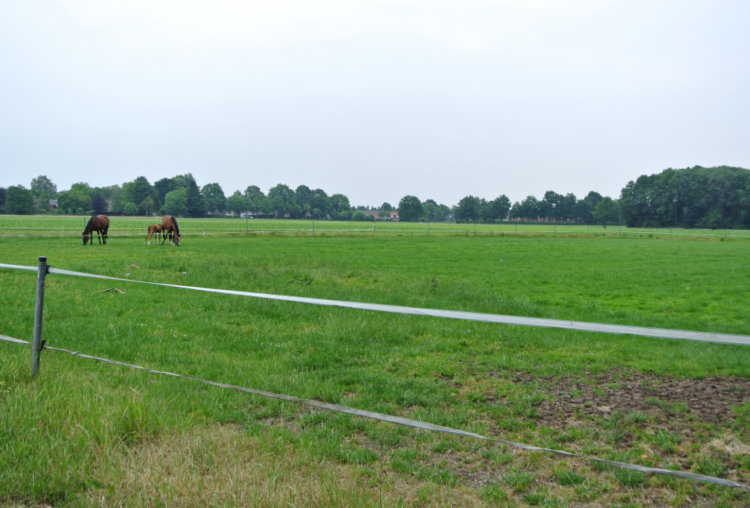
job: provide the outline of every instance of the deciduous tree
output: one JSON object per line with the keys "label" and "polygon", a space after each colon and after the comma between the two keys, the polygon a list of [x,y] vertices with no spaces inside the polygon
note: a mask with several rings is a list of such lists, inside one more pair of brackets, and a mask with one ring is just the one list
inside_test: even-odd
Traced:
{"label": "deciduous tree", "polygon": [[221,186],[217,183],[209,183],[202,187],[201,191],[201,195],[208,211],[211,213],[218,212],[223,212],[226,208],[226,198]]}
{"label": "deciduous tree", "polygon": [[248,205],[247,200],[239,190],[236,190],[227,200],[227,209],[231,212],[238,216],[244,211],[249,209]]}
{"label": "deciduous tree", "polygon": [[79,186],[70,190],[59,193],[57,199],[59,208],[69,213],[74,212],[80,208],[86,212],[91,210],[91,199],[90,195],[81,190],[81,186]]}
{"label": "deciduous tree", "polygon": [[398,210],[399,220],[403,221],[412,222],[418,221],[424,214],[422,202],[415,196],[407,195],[402,197],[399,203]]}
{"label": "deciduous tree", "polygon": [[607,228],[607,223],[611,223],[615,217],[615,203],[610,197],[604,197],[595,207],[593,215],[595,220],[603,224],[604,228]]}
{"label": "deciduous tree", "polygon": [[39,197],[43,193],[47,195],[51,199],[55,197],[57,193],[57,187],[46,175],[41,175],[36,178],[32,179],[30,188],[32,192],[35,197]]}
{"label": "deciduous tree", "polygon": [[29,214],[33,214],[35,210],[33,193],[29,190],[19,184],[18,186],[11,186],[7,188],[4,208],[6,213],[24,215]]}
{"label": "deciduous tree", "polygon": [[188,207],[187,190],[183,188],[169,192],[165,197],[165,202],[164,209],[167,215],[180,216],[186,216],[188,213]]}
{"label": "deciduous tree", "polygon": [[456,219],[464,221],[475,221],[479,219],[481,210],[481,203],[480,198],[470,195],[461,199],[457,205],[456,214]]}
{"label": "deciduous tree", "polygon": [[294,191],[288,186],[283,184],[279,184],[269,189],[268,198],[271,202],[273,209],[277,216],[283,216],[286,214],[294,214],[295,212],[296,199]]}

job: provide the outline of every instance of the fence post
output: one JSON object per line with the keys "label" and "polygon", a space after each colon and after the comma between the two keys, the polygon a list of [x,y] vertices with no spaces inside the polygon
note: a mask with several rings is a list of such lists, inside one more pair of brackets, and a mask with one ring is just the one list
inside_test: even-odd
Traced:
{"label": "fence post", "polygon": [[315,230],[315,225],[314,220],[313,218],[312,225],[312,236],[314,236]]}
{"label": "fence post", "polygon": [[515,230],[514,234],[517,235],[517,233],[518,223],[516,222],[515,226]]}
{"label": "fence post", "polygon": [[246,216],[246,235],[249,231],[248,224],[249,220],[248,216],[247,218]]}
{"label": "fence post", "polygon": [[45,278],[48,271],[47,258],[42,256],[38,258],[38,271],[36,299],[32,351],[32,378],[38,374],[40,363],[40,356],[42,345],[43,306],[44,296]]}
{"label": "fence post", "polygon": [[554,233],[556,237],[556,224],[554,224]]}
{"label": "fence post", "polygon": [[476,235],[476,224],[474,221],[474,235]]}
{"label": "fence post", "polygon": [[427,225],[427,234],[429,237],[430,224],[428,220]]}

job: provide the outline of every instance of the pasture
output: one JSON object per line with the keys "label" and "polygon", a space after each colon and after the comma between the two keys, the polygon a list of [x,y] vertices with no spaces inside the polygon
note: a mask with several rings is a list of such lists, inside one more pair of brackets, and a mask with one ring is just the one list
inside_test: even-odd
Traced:
{"label": "pasture", "polygon": [[[44,335],[49,345],[200,378],[413,418],[505,439],[644,465],[685,470],[750,483],[750,351],[747,347],[499,325],[377,313],[191,292],[167,288],[51,275],[47,278]],[[58,506],[118,505],[259,506],[291,505],[514,506],[708,505],[745,506],[750,500],[745,491],[629,471],[326,412],[44,351],[40,379],[29,381],[29,347],[0,343],[0,502],[20,505],[46,502]],[[400,305],[750,335],[748,241],[691,241],[621,236],[573,237],[493,235],[201,236],[199,222],[179,222],[186,234],[181,247],[144,247],[143,236],[111,238],[107,246],[82,247],[80,237],[0,237],[0,262],[35,266],[37,256],[45,254],[53,267],[156,282]],[[27,340],[32,337],[35,273],[0,270],[0,333]],[[246,222],[209,220],[211,226]]]}
{"label": "pasture", "polygon": [[[527,223],[514,223],[478,224],[443,222],[429,223],[389,222],[370,222],[273,219],[243,219],[227,217],[208,219],[179,218],[180,229],[183,236],[242,235],[314,236],[349,235],[397,236],[401,235],[464,236],[614,236],[635,238],[716,239],[750,240],[750,230],[725,230],[665,228],[630,228],[614,225],[605,228],[600,225]],[[35,216],[0,216],[0,237],[35,236],[79,236],[90,216],[39,215]],[[115,237],[126,236],[145,237],[148,225],[158,223],[161,217],[111,217],[112,224],[108,234]]]}

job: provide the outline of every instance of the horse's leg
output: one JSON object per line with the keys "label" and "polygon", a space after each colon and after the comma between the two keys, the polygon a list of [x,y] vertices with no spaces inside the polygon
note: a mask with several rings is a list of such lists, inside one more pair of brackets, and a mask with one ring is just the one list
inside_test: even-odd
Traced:
{"label": "horse's leg", "polygon": [[106,246],[106,242],[108,237],[108,226],[106,226],[103,231],[104,243]]}
{"label": "horse's leg", "polygon": [[161,244],[162,246],[165,242],[167,238],[167,237],[166,233],[163,233],[163,239]]}
{"label": "horse's leg", "polygon": [[99,244],[102,245],[102,239],[101,230],[97,230],[97,233]]}

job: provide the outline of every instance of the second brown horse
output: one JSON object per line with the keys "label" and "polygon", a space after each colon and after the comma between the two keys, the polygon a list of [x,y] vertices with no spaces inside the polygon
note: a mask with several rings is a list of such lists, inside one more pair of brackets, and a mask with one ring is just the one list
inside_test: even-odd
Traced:
{"label": "second brown horse", "polygon": [[161,244],[163,245],[168,236],[170,240],[170,244],[173,244],[179,247],[180,245],[180,234],[179,229],[176,218],[173,216],[164,216],[161,224],[162,228],[162,234],[164,235],[164,239]]}

